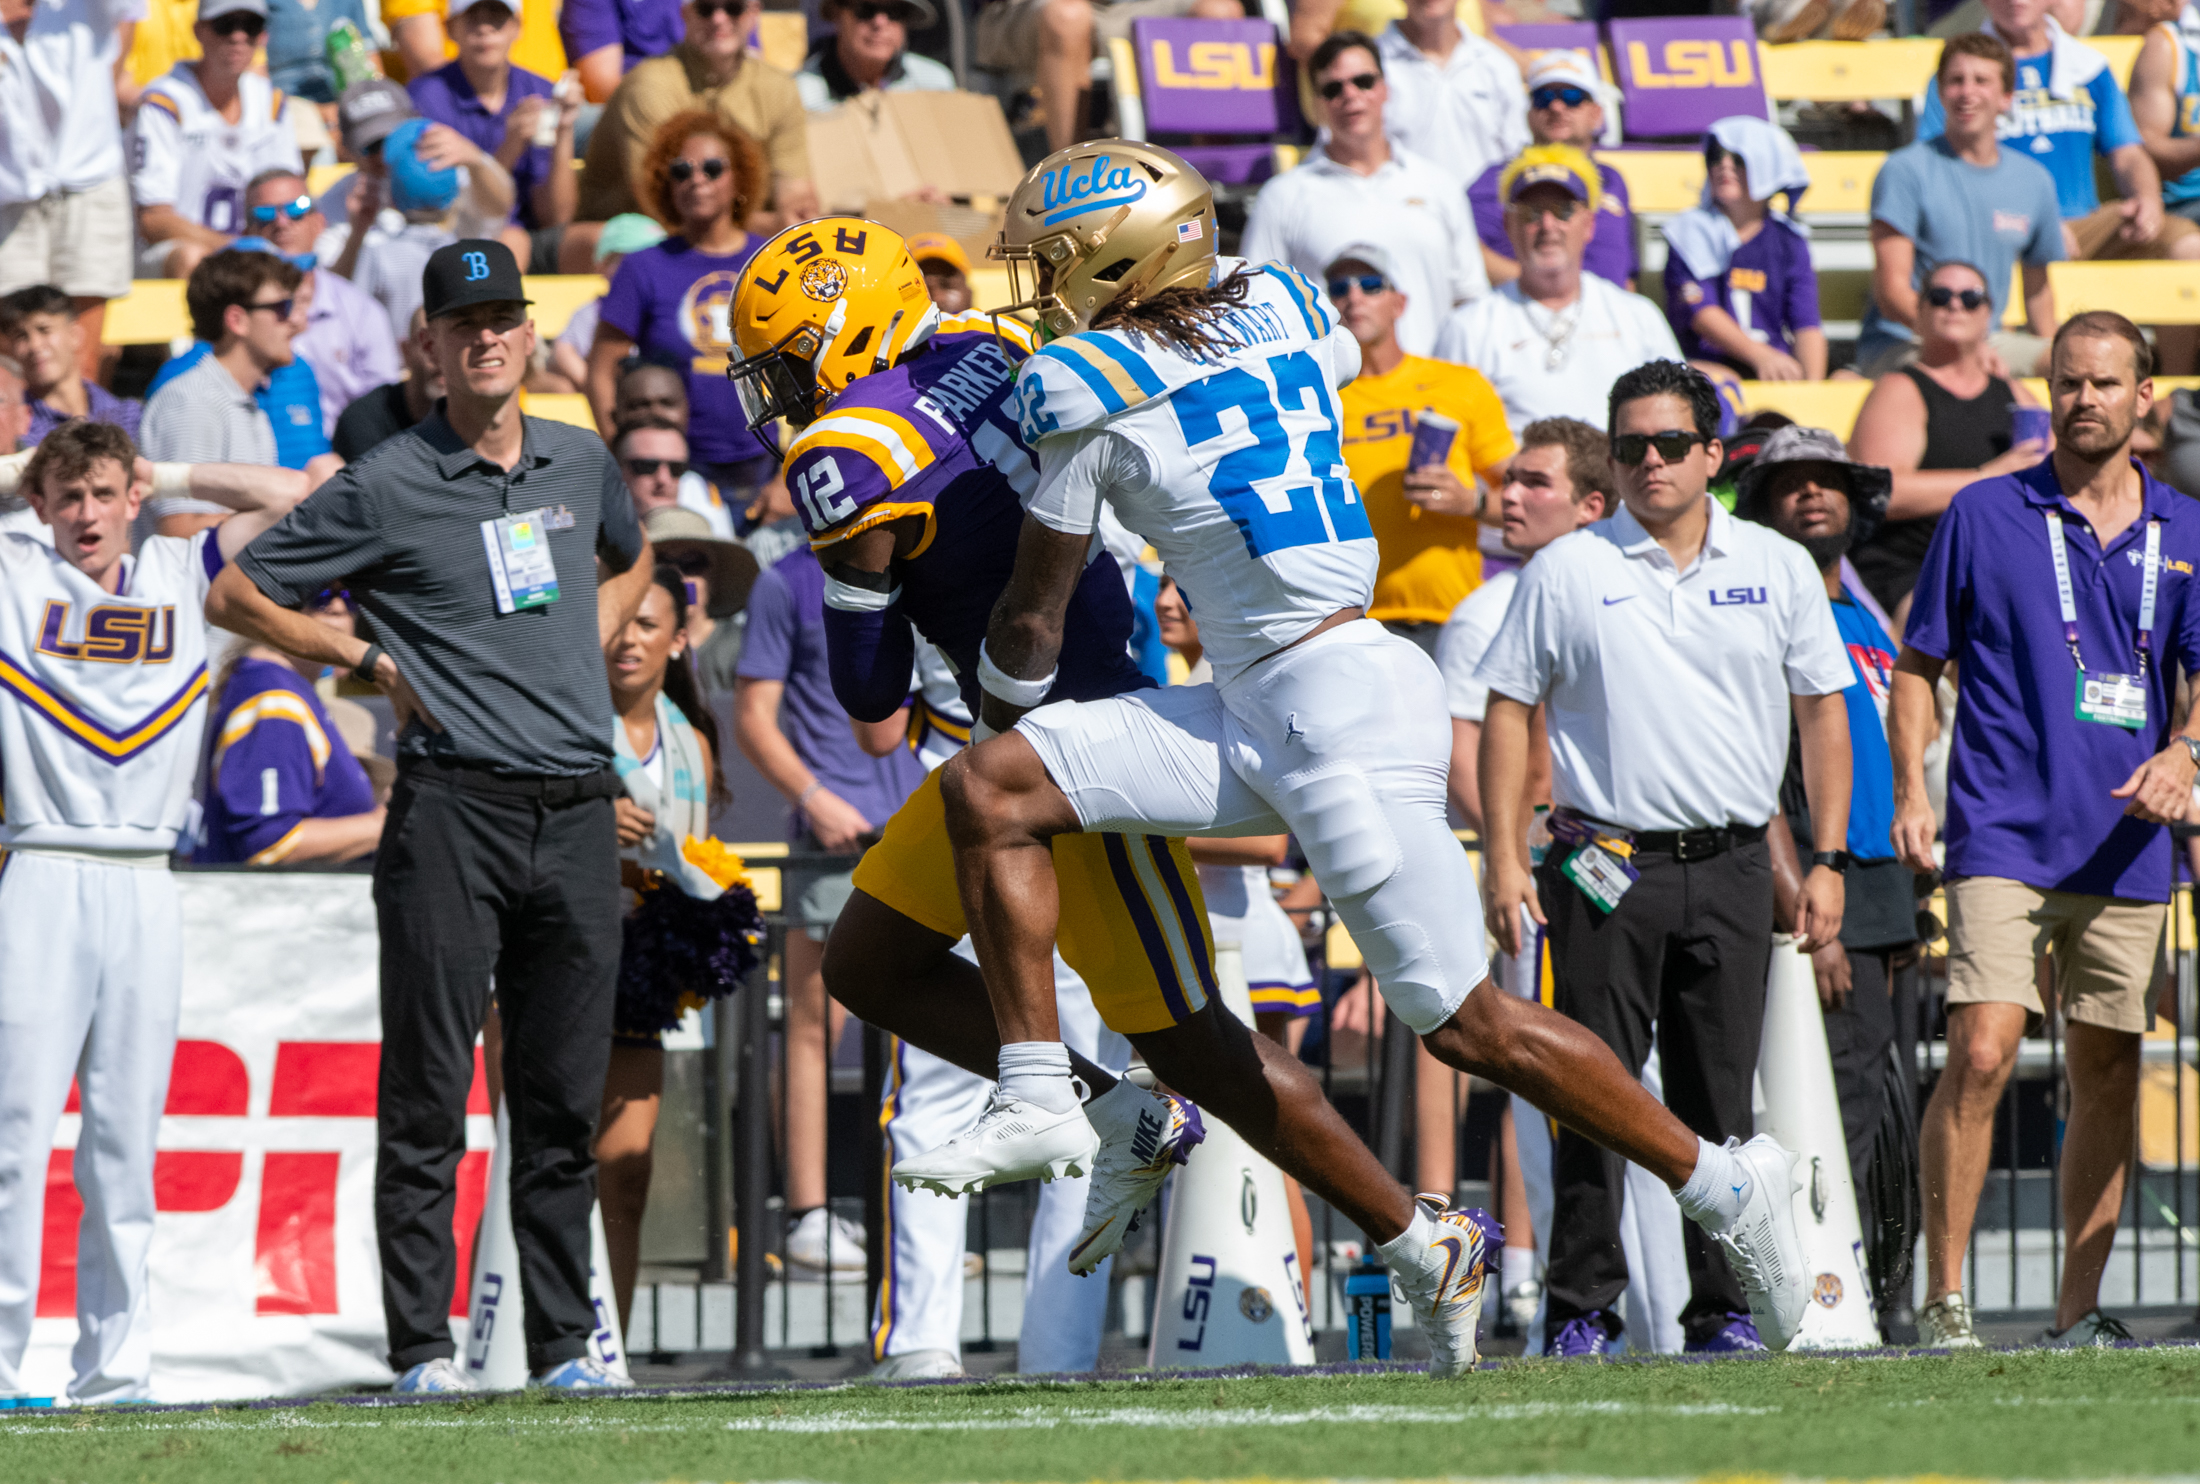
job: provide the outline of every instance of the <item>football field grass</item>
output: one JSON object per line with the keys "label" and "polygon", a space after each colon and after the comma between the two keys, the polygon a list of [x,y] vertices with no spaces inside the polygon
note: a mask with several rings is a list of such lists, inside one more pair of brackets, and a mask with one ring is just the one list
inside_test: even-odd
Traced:
{"label": "football field grass", "polygon": [[376,1405],[329,1401],[281,1407],[0,1414],[0,1477],[12,1484],[114,1480],[391,1484],[640,1484],[663,1480],[809,1480],[851,1484],[953,1481],[1436,1479],[1524,1476],[1624,1479],[1725,1477],[2059,1479],[2200,1476],[2200,1348],[2112,1351],[1624,1363],[1506,1362],[1450,1383],[1404,1373],[879,1386],[575,1400],[522,1395]]}

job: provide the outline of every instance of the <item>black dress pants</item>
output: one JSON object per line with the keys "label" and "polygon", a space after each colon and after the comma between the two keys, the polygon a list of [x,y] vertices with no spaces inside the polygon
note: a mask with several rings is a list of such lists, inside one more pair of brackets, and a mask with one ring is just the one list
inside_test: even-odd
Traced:
{"label": "black dress pants", "polygon": [[[1599,1035],[1631,1073],[1640,1075],[1655,1032],[1666,1104],[1693,1132],[1714,1143],[1753,1132],[1751,1082],[1759,1054],[1772,933],[1773,893],[1768,846],[1761,840],[1685,864],[1664,853],[1639,853],[1632,862],[1642,874],[1607,916],[1559,870],[1566,854],[1555,848],[1536,876],[1547,919],[1556,1009]],[[1620,1236],[1625,1160],[1563,1126],[1553,1146],[1554,1216],[1548,1270],[1549,1333],[1590,1312],[1601,1312],[1608,1333],[1621,1331],[1618,1303],[1629,1278]],[[1689,1342],[1707,1341],[1734,1316],[1748,1315],[1747,1299],[1723,1254],[1692,1221],[1684,1229],[1692,1295],[1680,1318]]]}
{"label": "black dress pants", "polygon": [[1872,1213],[1867,1207],[1871,1181],[1873,1148],[1887,1105],[1890,1048],[1896,1035],[1889,969],[1890,951],[1847,950],[1853,986],[1845,1001],[1823,1011],[1823,1021],[1864,1232],[1872,1231]]}
{"label": "black dress pants", "polygon": [[475,1041],[494,987],[502,1018],[504,1096],[512,1142],[511,1206],[523,1288],[529,1366],[538,1371],[583,1354],[596,1322],[589,1296],[590,1216],[596,1192],[592,1146],[608,1059],[621,932],[614,810],[615,776],[520,779],[410,762],[396,784],[375,869],[383,1043],[378,1080],[376,1218],[391,1366],[396,1370],[455,1353],[449,1323],[456,1272],[453,1215]]}

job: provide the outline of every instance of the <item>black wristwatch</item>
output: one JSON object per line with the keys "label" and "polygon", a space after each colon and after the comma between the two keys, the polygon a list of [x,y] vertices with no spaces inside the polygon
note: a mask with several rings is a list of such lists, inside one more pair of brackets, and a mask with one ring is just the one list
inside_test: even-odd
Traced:
{"label": "black wristwatch", "polygon": [[371,684],[376,683],[376,671],[384,652],[381,645],[370,643],[357,665],[353,667],[352,673],[357,678]]}
{"label": "black wristwatch", "polygon": [[2180,735],[2174,739],[2184,746],[2197,767],[2200,767],[2200,740],[2190,736]]}
{"label": "black wristwatch", "polygon": [[1851,854],[1845,850],[1835,851],[1818,851],[1813,853],[1810,860],[1811,868],[1824,867],[1844,876],[1851,863]]}

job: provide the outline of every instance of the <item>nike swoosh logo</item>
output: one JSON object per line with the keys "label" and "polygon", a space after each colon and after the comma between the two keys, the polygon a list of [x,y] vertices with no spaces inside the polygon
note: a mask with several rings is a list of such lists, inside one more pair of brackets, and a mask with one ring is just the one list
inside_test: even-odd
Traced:
{"label": "nike swoosh logo", "polygon": [[1437,1296],[1440,1301],[1447,1296],[1454,1273],[1463,1254],[1462,1240],[1456,1236],[1446,1236],[1430,1244],[1432,1248],[1441,1247],[1447,1250],[1448,1254],[1445,1270],[1436,1290]]}
{"label": "nike swoosh logo", "polygon": [[1627,595],[1622,597],[1616,598],[1607,597],[1602,600],[1604,606],[1613,606],[1617,604],[1632,600],[1635,595]]}

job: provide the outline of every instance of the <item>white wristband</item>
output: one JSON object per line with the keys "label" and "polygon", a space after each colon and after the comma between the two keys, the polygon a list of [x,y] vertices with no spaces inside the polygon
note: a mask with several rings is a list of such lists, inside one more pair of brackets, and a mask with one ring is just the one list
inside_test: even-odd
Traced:
{"label": "white wristband", "polygon": [[993,662],[988,651],[981,645],[979,679],[983,691],[1013,706],[1029,709],[1040,705],[1054,685],[1059,670],[1051,670],[1043,677],[1027,680],[1008,675]]}
{"label": "white wristband", "polygon": [[151,492],[153,496],[187,496],[190,492],[191,475],[194,466],[188,462],[153,462],[154,479]]}

